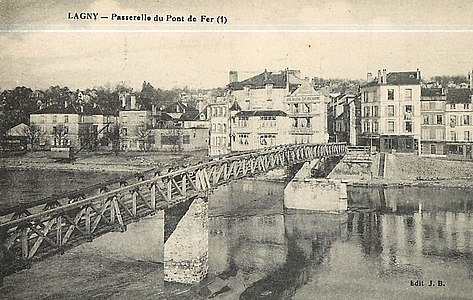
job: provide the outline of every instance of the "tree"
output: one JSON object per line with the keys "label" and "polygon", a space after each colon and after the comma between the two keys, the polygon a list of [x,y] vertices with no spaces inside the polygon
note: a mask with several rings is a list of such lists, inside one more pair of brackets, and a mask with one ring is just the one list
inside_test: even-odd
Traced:
{"label": "tree", "polygon": [[41,137],[44,135],[44,131],[41,128],[41,127],[35,124],[31,124],[30,126],[26,127],[23,129],[23,133],[27,138],[28,143],[29,143],[31,148],[31,152],[35,151],[34,150],[34,146],[39,142]]}
{"label": "tree", "polygon": [[123,131],[121,125],[117,123],[113,124],[111,124],[108,131],[104,133],[104,136],[112,142],[112,151],[117,155],[121,148],[121,142],[123,134]]}
{"label": "tree", "polygon": [[53,127],[54,139],[54,145],[57,146],[65,146],[67,143],[66,137],[67,133],[65,125],[59,124],[57,126]]}
{"label": "tree", "polygon": [[148,152],[148,143],[150,142],[151,134],[151,128],[148,123],[143,122],[136,126],[136,135],[137,135],[141,145],[142,150],[146,152],[147,150]]}

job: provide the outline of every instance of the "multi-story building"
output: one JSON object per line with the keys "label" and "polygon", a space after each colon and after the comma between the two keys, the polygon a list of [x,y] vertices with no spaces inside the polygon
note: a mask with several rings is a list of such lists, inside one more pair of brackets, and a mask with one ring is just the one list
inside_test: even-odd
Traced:
{"label": "multi-story building", "polygon": [[226,154],[230,151],[240,151],[254,149],[276,145],[292,143],[316,143],[327,142],[328,138],[326,121],[327,113],[325,96],[316,91],[308,80],[299,79],[300,71],[287,69],[278,73],[265,71],[257,75],[239,82],[237,71],[230,71],[230,80],[225,97],[218,97],[216,101],[208,106],[211,125],[211,132],[210,155]]}
{"label": "multi-story building", "polygon": [[420,103],[421,92],[420,87],[421,76],[419,70],[406,72],[393,72],[387,73],[386,69],[378,71],[378,77],[373,81],[368,73],[368,82],[365,86],[361,87],[362,130],[361,137],[361,144],[373,146],[382,151],[416,152],[420,141],[421,122]]}
{"label": "multi-story building", "polygon": [[[213,156],[226,154],[231,151],[230,142],[230,127],[231,125],[230,120],[231,116],[230,111],[231,106],[230,102],[233,97],[217,97],[215,102],[208,105],[207,110],[208,115],[210,119],[210,136],[209,155]],[[236,110],[240,108],[236,102],[234,109]]]}
{"label": "multi-story building", "polygon": [[421,127],[421,154],[424,155],[443,156],[446,154],[445,141],[445,130],[446,118],[445,114],[446,102],[446,95],[444,89],[440,88],[421,88],[421,118],[422,122]]}
{"label": "multi-story building", "polygon": [[348,93],[350,94],[342,94],[337,97],[329,104],[327,121],[328,119],[328,130],[331,142],[345,142],[351,145],[358,145],[358,141],[361,131],[361,100],[359,95]]}
{"label": "multi-story building", "polygon": [[287,116],[291,119],[290,137],[285,143],[324,143],[328,141],[327,120],[327,102],[325,96],[316,91],[310,82],[304,80],[301,85],[293,92],[285,98]]}
{"label": "multi-story building", "polygon": [[[104,136],[104,132],[109,129],[109,124],[114,123],[116,118],[110,113],[104,112],[99,106],[90,104],[77,106],[66,101],[62,104],[57,104],[51,105],[34,112],[30,116],[30,124],[34,124],[39,126],[43,133],[40,142],[40,146],[45,149],[52,147],[65,146],[69,146],[79,148],[95,149]],[[108,141],[106,142],[102,141],[101,145],[108,145]]]}
{"label": "multi-story building", "polygon": [[288,118],[286,113],[280,110],[243,110],[236,113],[232,119],[231,128],[231,151],[243,151],[256,149],[289,143],[290,143],[289,134],[289,130],[291,130],[291,120]]}
{"label": "multi-story building", "polygon": [[464,89],[448,89],[446,97],[446,106],[445,110],[446,120],[446,127],[445,131],[446,139],[446,153],[448,157],[463,159],[472,159],[472,146],[473,124],[472,118],[473,116],[473,99],[472,90],[466,88]]}

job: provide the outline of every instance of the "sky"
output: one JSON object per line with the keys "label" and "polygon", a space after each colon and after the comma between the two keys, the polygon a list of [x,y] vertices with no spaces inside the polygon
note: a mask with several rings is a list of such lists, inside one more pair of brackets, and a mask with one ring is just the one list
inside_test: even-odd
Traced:
{"label": "sky", "polygon": [[[220,1],[186,0],[177,2],[171,0],[147,1],[88,0],[84,1],[34,0],[0,1],[0,90],[25,85],[39,90],[54,85],[67,86],[72,89],[81,89],[124,81],[138,90],[144,80],[155,86],[168,89],[173,87],[212,88],[227,85],[229,70],[237,70],[240,81],[265,70],[276,72],[286,68],[302,70],[302,76],[332,77],[362,79],[369,72],[376,73],[378,69],[397,71],[420,69],[424,78],[436,75],[466,75],[473,67],[473,8],[468,1],[384,1],[323,1],[319,0],[271,1]],[[89,20],[69,20],[68,13],[97,12],[102,16],[147,14],[151,16],[169,14],[186,18],[190,15],[225,16],[228,24],[213,23],[114,21],[109,19]]]}

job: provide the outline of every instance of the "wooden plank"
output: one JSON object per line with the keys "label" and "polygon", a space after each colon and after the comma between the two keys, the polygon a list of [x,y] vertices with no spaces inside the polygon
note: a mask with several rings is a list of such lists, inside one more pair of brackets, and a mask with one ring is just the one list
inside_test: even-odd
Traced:
{"label": "wooden plank", "polygon": [[106,199],[108,200],[103,203],[100,213],[99,211],[95,206],[91,204],[90,206],[97,214],[97,215],[92,225],[91,232],[91,233],[95,232],[96,229],[98,225],[102,218],[108,223],[111,224],[113,223],[111,219],[110,222],[104,215],[104,214],[108,207],[111,201],[109,200],[111,199]]}
{"label": "wooden plank", "polygon": [[69,239],[75,229],[76,229],[84,235],[86,235],[86,234],[83,230],[79,228],[78,224],[82,216],[85,212],[85,208],[83,208],[75,217],[73,221],[67,214],[65,214],[63,215],[64,219],[68,221],[71,225],[68,229],[63,239],[62,244],[65,245]]}
{"label": "wooden plank", "polygon": [[133,212],[130,210],[122,200],[122,198],[117,198],[117,201],[120,206],[126,211],[126,213],[132,217],[134,216]]}
{"label": "wooden plank", "polygon": [[137,190],[136,190],[132,192],[132,209],[131,214],[132,212],[132,217],[135,218],[137,217]]}
{"label": "wooden plank", "polygon": [[154,183],[151,185],[150,192],[151,208],[153,211],[156,210],[156,183]]}
{"label": "wooden plank", "polygon": [[174,177],[171,177],[171,181],[174,186],[177,190],[181,196],[185,196],[185,195],[182,190],[178,185],[175,180]]}
{"label": "wooden plank", "polygon": [[117,197],[114,197],[113,201],[112,199],[113,208],[114,206],[114,211],[116,215],[118,222],[121,226],[122,230],[125,230],[125,227],[121,214],[118,204]]}
{"label": "wooden plank", "polygon": [[48,242],[50,244],[55,247],[57,247],[57,244],[50,238],[47,235],[52,227],[56,222],[56,218],[52,218],[52,219],[48,221],[45,227],[44,231],[39,231],[36,227],[32,226],[29,228],[33,231],[37,234],[38,234],[38,237],[36,241],[32,247],[31,248],[28,257],[30,259],[34,256],[44,240]]}
{"label": "wooden plank", "polygon": [[28,253],[29,247],[28,242],[29,238],[28,231],[28,227],[26,226],[22,228],[21,238],[22,252],[22,257],[25,259],[29,258],[28,257]]}
{"label": "wooden plank", "polygon": [[63,220],[61,215],[59,215],[58,217],[57,215],[56,230],[56,243],[59,249],[63,248],[62,247],[62,224]]}

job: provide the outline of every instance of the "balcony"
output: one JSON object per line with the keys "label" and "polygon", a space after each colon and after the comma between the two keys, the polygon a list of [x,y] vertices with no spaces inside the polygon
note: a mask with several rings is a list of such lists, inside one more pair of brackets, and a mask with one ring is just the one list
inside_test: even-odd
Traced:
{"label": "balcony", "polygon": [[289,131],[290,134],[302,134],[311,135],[315,133],[315,131],[310,127],[291,127]]}

